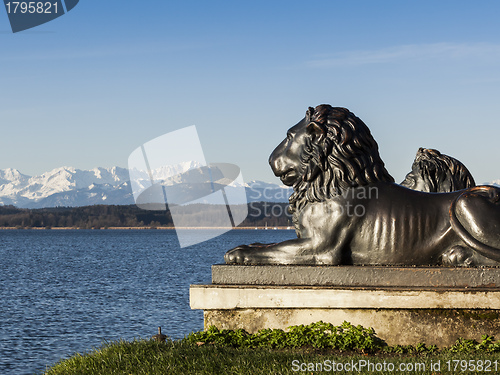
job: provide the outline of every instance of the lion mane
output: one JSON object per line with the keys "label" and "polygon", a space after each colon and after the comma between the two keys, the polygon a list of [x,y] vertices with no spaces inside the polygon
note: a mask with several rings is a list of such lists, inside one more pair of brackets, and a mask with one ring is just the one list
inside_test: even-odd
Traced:
{"label": "lion mane", "polygon": [[461,162],[454,158],[441,153],[437,150],[433,149],[420,148],[417,152],[416,157],[412,166],[412,171],[407,175],[405,180],[400,185],[411,188],[414,183],[414,179],[417,178],[424,180],[425,186],[427,192],[450,192],[464,189],[476,186],[474,179],[468,169]]}
{"label": "lion mane", "polygon": [[325,135],[324,142],[313,142],[308,138],[301,162],[306,166],[303,178],[293,186],[294,190],[289,199],[289,210],[292,214],[302,209],[306,204],[314,202],[321,202],[345,193],[347,189],[366,185],[377,182],[394,182],[393,178],[386,169],[380,157],[377,144],[366,124],[346,108],[338,107],[323,104],[314,108],[310,106],[306,113],[306,123],[312,123],[323,131]]}

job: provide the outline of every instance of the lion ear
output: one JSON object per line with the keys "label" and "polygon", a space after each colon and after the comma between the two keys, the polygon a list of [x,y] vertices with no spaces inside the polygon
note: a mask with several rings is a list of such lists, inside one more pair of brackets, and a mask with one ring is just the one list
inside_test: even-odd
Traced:
{"label": "lion ear", "polygon": [[307,126],[307,130],[309,134],[310,134],[319,142],[325,137],[326,133],[326,129],[321,125],[315,122],[310,122]]}

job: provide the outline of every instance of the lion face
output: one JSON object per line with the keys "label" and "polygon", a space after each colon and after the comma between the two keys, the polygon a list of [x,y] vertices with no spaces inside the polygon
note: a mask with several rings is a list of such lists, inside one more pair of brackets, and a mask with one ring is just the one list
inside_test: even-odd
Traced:
{"label": "lion face", "polygon": [[269,162],[274,174],[287,186],[292,186],[301,181],[307,181],[313,178],[319,171],[319,167],[308,160],[304,160],[304,155],[309,154],[308,150],[311,146],[312,142],[317,142],[321,139],[323,132],[316,124],[307,122],[305,118],[288,130],[287,136],[275,149],[270,156]]}
{"label": "lion face", "polygon": [[431,192],[431,181],[429,181],[429,176],[423,172],[418,163],[414,163],[412,166],[412,170],[406,175],[404,180],[401,185],[413,190],[421,191],[426,192]]}
{"label": "lion face", "polygon": [[289,212],[294,213],[300,211],[305,205],[315,202],[320,202],[337,197],[349,189],[378,182],[395,182],[391,175],[387,172],[378,152],[378,146],[366,125],[348,109],[324,104],[316,107],[309,107],[304,118],[289,130],[286,138],[278,145],[269,158],[269,162],[274,173],[286,186],[293,186],[294,191],[289,198]]}
{"label": "lion face", "polygon": [[[412,166],[412,170],[405,176],[405,180],[401,184],[401,185],[414,190],[426,192],[438,192],[442,188],[451,191],[449,186],[440,186],[447,183],[450,177],[445,178],[445,175],[449,175],[448,170],[442,160],[442,154],[437,150],[431,149],[419,148]],[[441,177],[442,183],[439,183],[438,178],[439,174]],[[437,168],[440,166],[445,168]]]}

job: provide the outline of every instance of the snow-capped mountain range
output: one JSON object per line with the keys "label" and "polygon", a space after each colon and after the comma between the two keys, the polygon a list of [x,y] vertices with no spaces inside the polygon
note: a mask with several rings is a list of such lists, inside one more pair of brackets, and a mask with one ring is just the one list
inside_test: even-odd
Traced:
{"label": "snow-capped mountain range", "polygon": [[[11,168],[0,170],[0,205],[12,205],[22,208],[37,208],[62,206],[71,207],[101,204],[112,205],[127,205],[135,203],[131,186],[129,169],[118,167],[104,168],[100,167],[89,170],[82,170],[71,167],[61,167],[37,176],[24,175],[18,170]],[[287,202],[292,189],[286,187],[260,181],[252,181],[243,185],[233,181],[226,189],[246,187],[248,201]],[[195,162],[188,162],[173,166],[166,166],[151,171],[154,180],[169,180],[173,183],[179,182],[179,175],[198,166]],[[134,180],[139,181],[141,177],[146,181],[150,178],[146,172],[135,171]],[[136,180],[139,174],[139,180]]]}
{"label": "snow-capped mountain range", "polygon": [[[82,170],[71,167],[61,167],[37,176],[28,176],[15,169],[11,168],[0,170],[0,205],[13,205],[20,208],[71,207],[102,204],[111,205],[129,205],[135,203],[131,186],[129,169],[118,167],[104,168],[100,167],[89,170]],[[260,181],[252,181],[248,183],[240,184],[236,182],[229,184],[225,189],[245,188],[248,202],[264,201],[269,202],[287,202],[292,189],[284,186]],[[193,162],[188,162],[173,166],[165,166],[151,171],[154,180],[168,180],[172,183],[179,183],[181,174],[200,166]],[[136,171],[135,179],[138,175],[145,181],[149,181],[149,175],[145,172]],[[500,187],[500,179],[489,183]]]}

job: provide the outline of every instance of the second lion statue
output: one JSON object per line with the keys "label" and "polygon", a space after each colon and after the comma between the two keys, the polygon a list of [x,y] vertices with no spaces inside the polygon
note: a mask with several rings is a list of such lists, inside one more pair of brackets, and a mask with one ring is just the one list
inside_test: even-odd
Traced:
{"label": "second lion statue", "polygon": [[419,148],[415,160],[412,165],[412,171],[407,174],[401,185],[412,189],[427,192],[449,192],[474,187],[475,183],[474,179],[469,171],[461,162],[454,158],[443,154],[434,149]]}
{"label": "second lion statue", "polygon": [[236,264],[385,265],[500,265],[500,189],[492,186],[480,186],[448,193],[429,193],[412,190],[394,183],[379,155],[378,146],[366,125],[348,109],[324,105],[307,109],[305,118],[288,130],[287,136],[272,153],[269,160],[273,172],[285,185],[293,186],[294,191],[289,200],[297,238],[279,243],[242,245],[225,253],[225,263]]}

